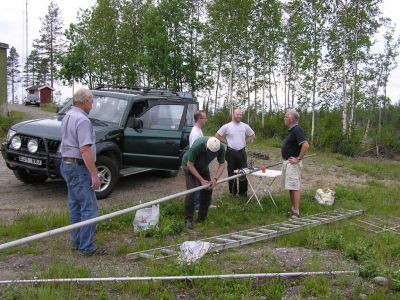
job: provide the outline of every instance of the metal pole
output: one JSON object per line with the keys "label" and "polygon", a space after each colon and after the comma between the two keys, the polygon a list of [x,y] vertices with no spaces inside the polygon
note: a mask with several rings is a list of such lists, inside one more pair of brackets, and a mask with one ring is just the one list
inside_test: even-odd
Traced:
{"label": "metal pole", "polygon": [[[24,244],[37,240],[45,238],[78,228],[88,225],[96,223],[126,214],[135,211],[139,209],[144,208],[167,201],[182,196],[198,191],[209,188],[210,184],[205,185],[201,186],[188,190],[187,190],[171,195],[138,205],[118,211],[104,215],[84,221],[76,223],[55,229],[23,238],[11,242],[0,244],[0,251],[1,251]],[[243,174],[238,174],[230,177],[224,178],[216,183],[219,184],[229,180],[243,176]],[[249,172],[250,173],[257,171],[258,170],[254,170]]]}
{"label": "metal pole", "polygon": [[[144,208],[157,204],[168,201],[175,198],[208,188],[209,188],[210,184],[200,186],[192,189],[183,191],[178,193],[161,198],[148,202],[131,207],[111,213],[87,220],[80,222],[72,224],[48,231],[23,238],[11,242],[0,244],[0,251],[25,244],[37,240],[42,239],[68,231],[88,225],[96,223],[116,217]],[[218,184],[258,171],[258,169],[251,170],[249,169],[244,169],[240,174],[234,175],[220,180],[216,183]],[[278,163],[268,167],[276,166],[282,163]]]}
{"label": "metal pole", "polygon": [[358,271],[322,271],[320,272],[297,272],[275,273],[258,273],[236,274],[207,275],[191,276],[180,276],[146,277],[116,277],[94,278],[69,278],[47,279],[16,280],[1,280],[0,284],[26,284],[49,283],[78,283],[85,282],[83,283],[92,282],[117,282],[140,281],[164,281],[187,280],[212,279],[224,279],[265,278],[274,278],[278,277],[285,278],[319,276],[333,276],[353,274],[358,274]]}

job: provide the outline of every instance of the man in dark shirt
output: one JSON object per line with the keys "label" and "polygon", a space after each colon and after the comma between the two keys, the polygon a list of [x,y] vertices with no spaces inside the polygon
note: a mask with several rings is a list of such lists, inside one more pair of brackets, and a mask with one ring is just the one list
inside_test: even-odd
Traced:
{"label": "man in dark shirt", "polygon": [[[224,169],[225,155],[225,149],[218,139],[211,137],[200,137],[194,142],[192,146],[184,155],[182,161],[182,167],[184,171],[186,179],[186,186],[188,190],[196,187],[196,181],[200,182],[200,185],[206,185],[210,182],[210,189],[204,189],[200,191],[200,204],[198,216],[198,221],[203,222],[206,220],[209,206],[211,202],[212,190],[215,186]],[[189,229],[193,229],[194,201],[194,193],[186,195],[185,204],[185,226]],[[216,156],[218,161],[219,166],[213,179],[211,180],[208,166]]]}
{"label": "man in dark shirt", "polygon": [[300,208],[300,182],[302,167],[303,169],[302,159],[307,152],[309,145],[307,141],[303,130],[298,123],[300,118],[298,112],[294,109],[288,109],[284,118],[285,125],[288,129],[288,134],[283,143],[281,150],[282,156],[284,160],[282,168],[282,185],[284,189],[289,190],[292,205],[291,210],[291,218],[298,218],[300,215],[299,206]]}

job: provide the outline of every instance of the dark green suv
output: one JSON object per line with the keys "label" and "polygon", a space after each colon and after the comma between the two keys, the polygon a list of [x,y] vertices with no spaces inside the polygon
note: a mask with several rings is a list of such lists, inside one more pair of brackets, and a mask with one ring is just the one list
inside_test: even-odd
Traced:
{"label": "dark green suv", "polygon": [[[96,136],[97,159],[96,164],[101,182],[101,186],[97,194],[98,199],[107,197],[111,192],[118,181],[119,177],[152,170],[160,170],[169,174],[177,174],[180,164],[180,160],[188,144],[188,137],[194,122],[193,114],[198,108],[198,103],[194,101],[190,93],[178,93],[163,89],[133,88],[103,88],[92,90],[94,97],[94,104],[89,116],[93,124]],[[22,182],[30,184],[43,182],[49,178],[55,178],[60,177],[60,158],[59,147],[61,139],[61,121],[66,112],[72,107],[72,99],[53,117],[26,121],[13,125],[9,130],[6,142],[2,144],[1,151],[7,165]]]}

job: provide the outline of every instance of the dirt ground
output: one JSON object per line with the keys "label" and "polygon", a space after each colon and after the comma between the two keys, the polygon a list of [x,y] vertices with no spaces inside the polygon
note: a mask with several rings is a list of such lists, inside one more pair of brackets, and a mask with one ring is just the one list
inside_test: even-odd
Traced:
{"label": "dirt ground", "polygon": [[[37,212],[66,210],[67,188],[62,180],[49,180],[43,184],[33,186],[24,184],[17,180],[1,158],[0,163],[0,224],[9,223],[20,215],[29,212]],[[140,174],[122,178],[112,194],[106,199],[99,202],[102,208],[115,208],[123,206],[133,206],[141,202],[149,201],[185,190],[185,182],[183,173],[179,172],[178,177],[166,178],[154,173]],[[369,179],[367,176],[356,176],[347,170],[337,166],[321,167],[317,158],[311,158],[304,161],[303,190],[313,190],[317,187],[326,188],[334,188],[339,184],[363,187]],[[14,254],[0,257],[0,280],[25,278],[33,276],[32,264],[46,265],[52,260],[51,249],[41,256]],[[94,263],[97,258],[89,258],[83,262],[82,258],[76,255],[72,258],[78,263],[91,269],[94,274],[103,274],[103,269],[109,267],[114,270],[116,276],[123,276],[130,273],[139,266],[135,263],[128,264],[122,257],[105,256],[100,265]],[[311,250],[300,248],[281,248],[271,249],[266,245],[261,251],[270,251],[275,258],[282,262],[283,269],[303,268],[308,262],[308,258],[315,254]],[[343,269],[356,267],[335,252],[329,251],[323,251],[318,254],[326,257],[326,261],[334,261],[337,266]],[[38,116],[44,114],[34,107],[14,106],[9,109],[26,111],[30,114]],[[279,149],[271,149],[270,158],[266,165],[271,165],[280,161]],[[223,183],[215,189],[214,198],[227,191],[227,184]],[[280,183],[278,179],[272,186],[272,192],[280,192]],[[67,235],[58,236],[64,245],[68,244]],[[256,260],[260,254],[255,251],[251,254]],[[212,172],[216,170],[216,162],[211,166]],[[255,184],[258,179],[250,177],[251,182]],[[67,258],[61,257],[60,261],[71,258],[70,254]],[[254,165],[260,165],[261,161],[254,161]],[[123,241],[129,243],[131,239],[127,238]],[[227,176],[226,170],[222,178]],[[280,169],[278,165],[273,169]]]}

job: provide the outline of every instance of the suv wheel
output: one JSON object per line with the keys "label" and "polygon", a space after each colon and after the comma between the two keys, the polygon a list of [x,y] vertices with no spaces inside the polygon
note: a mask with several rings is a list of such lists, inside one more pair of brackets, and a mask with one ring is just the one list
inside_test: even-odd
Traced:
{"label": "suv wheel", "polygon": [[97,198],[100,199],[106,198],[112,191],[115,185],[118,181],[119,177],[118,168],[117,170],[116,164],[111,158],[104,156],[99,155],[96,161],[96,165],[98,174],[100,181],[100,189],[96,193]]}
{"label": "suv wheel", "polygon": [[18,168],[13,170],[13,172],[16,178],[24,183],[29,184],[35,184],[42,183],[46,181],[48,177],[46,174],[37,172],[33,172],[22,168]]}

